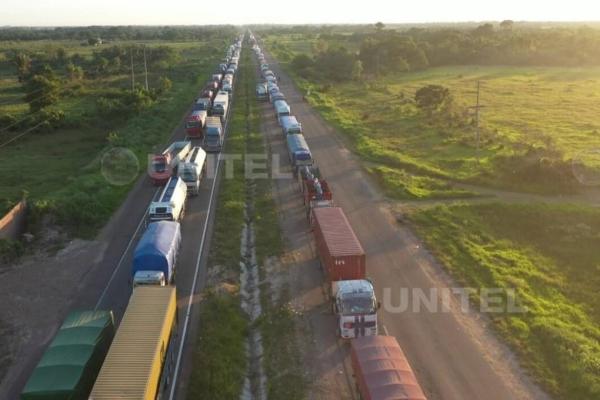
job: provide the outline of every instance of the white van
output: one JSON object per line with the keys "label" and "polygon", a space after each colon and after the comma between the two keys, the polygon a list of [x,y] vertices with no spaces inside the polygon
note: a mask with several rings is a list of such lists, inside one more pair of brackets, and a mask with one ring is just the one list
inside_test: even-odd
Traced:
{"label": "white van", "polygon": [[203,175],[206,167],[206,152],[200,147],[194,147],[187,157],[184,162],[179,164],[178,171],[178,176],[186,183],[188,194],[198,195],[201,181]]}
{"label": "white van", "polygon": [[148,213],[148,218],[150,222],[163,220],[180,221],[182,220],[185,212],[185,204],[187,196],[187,187],[184,181],[178,177],[171,177],[165,187],[157,201],[151,202]]}

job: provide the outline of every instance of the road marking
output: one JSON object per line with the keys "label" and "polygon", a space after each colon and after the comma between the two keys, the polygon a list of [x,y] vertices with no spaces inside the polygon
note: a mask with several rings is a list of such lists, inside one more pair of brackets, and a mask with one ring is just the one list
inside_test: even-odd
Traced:
{"label": "road marking", "polygon": [[171,388],[169,395],[169,400],[175,399],[175,392],[177,388],[177,381],[183,353],[183,349],[187,333],[189,322],[191,318],[191,312],[193,304],[193,297],[196,289],[201,261],[210,218],[216,185],[219,175],[221,165],[222,155],[225,150],[226,140],[228,133],[228,127],[229,121],[233,113],[231,110],[233,107],[233,94],[232,97],[232,103],[229,109],[224,129],[225,132],[222,149],[218,154],[216,170],[213,180],[207,211],[196,263],[193,281],[189,296],[183,328],[182,334],[179,346]]}
{"label": "road marking", "polygon": [[[145,220],[148,209],[146,209],[140,221],[126,248],[122,254],[119,261],[110,278],[99,299],[95,306],[94,310],[97,311],[107,293],[110,286],[120,268],[123,261],[138,233],[142,225]],[[153,195],[151,202],[154,200],[161,187],[158,187]]]}
{"label": "road marking", "polygon": [[385,332],[386,336],[389,336],[389,333],[386,326],[382,324],[383,331]]}

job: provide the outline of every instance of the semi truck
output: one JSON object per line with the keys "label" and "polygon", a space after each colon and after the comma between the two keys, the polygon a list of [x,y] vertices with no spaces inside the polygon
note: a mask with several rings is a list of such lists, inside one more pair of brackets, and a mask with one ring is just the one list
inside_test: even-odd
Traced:
{"label": "semi truck", "polygon": [[208,152],[220,152],[222,148],[223,144],[224,136],[223,128],[220,117],[208,117],[206,122],[205,129],[204,139],[203,143],[204,149]]}
{"label": "semi truck", "polygon": [[203,128],[206,120],[207,114],[207,110],[193,110],[187,117],[185,123],[186,133],[189,138],[202,138],[203,134]]}
{"label": "semi truck", "polygon": [[134,289],[116,334],[88,400],[144,400],[167,399],[176,359],[177,316],[176,291],[175,286],[169,287],[138,287]]}
{"label": "semi truck", "polygon": [[397,399],[414,400],[427,400],[406,357],[395,338],[391,336],[371,336],[367,337],[361,337],[351,341],[351,361],[357,389],[362,400],[393,400]]}
{"label": "semi truck", "polygon": [[313,177],[302,181],[304,186],[302,191],[304,204],[306,208],[308,221],[311,222],[312,214],[312,210],[319,207],[333,207],[334,205],[332,192],[326,180]]}
{"label": "semi truck", "polygon": [[[180,177],[175,176],[170,178],[157,200],[151,202],[148,211],[148,221],[152,222],[164,220],[173,221],[178,221],[182,220],[185,213],[185,206],[187,194],[187,185]],[[178,174],[180,169],[178,168]]]}
{"label": "semi truck", "polygon": [[280,118],[283,116],[289,116],[291,111],[289,106],[285,100],[277,100],[273,102],[273,104],[275,112],[275,117],[281,125]]}
{"label": "semi truck", "polygon": [[150,164],[149,175],[155,185],[161,185],[165,184],[177,169],[179,162],[185,158],[191,149],[191,141],[176,141],[169,145],[162,153],[154,155]]}
{"label": "semi truck", "polygon": [[258,100],[263,101],[268,100],[268,95],[267,88],[265,83],[258,83],[256,86],[256,95]]}
{"label": "semi truck", "polygon": [[313,208],[312,213],[313,227],[317,250],[322,268],[324,269],[331,296],[333,313],[337,316],[337,333],[339,337],[347,339],[365,336],[377,335],[378,330],[377,321],[377,311],[380,305],[377,301],[372,283],[366,279],[366,255],[347,218],[340,207]]}
{"label": "semi truck", "polygon": [[20,400],[87,399],[107,354],[115,332],[113,312],[109,311],[74,311],[69,314],[64,321],[36,367],[33,371],[20,395]]}
{"label": "semi truck", "polygon": [[178,168],[178,176],[186,183],[188,194],[194,195],[198,195],[201,181],[206,169],[206,152],[200,147],[194,147],[185,160]]}
{"label": "semi truck", "polygon": [[212,111],[212,115],[221,117],[222,121],[225,120],[228,112],[229,100],[229,96],[228,92],[224,91],[219,91],[216,96],[213,102]]}
{"label": "semi truck", "polygon": [[284,137],[290,134],[302,134],[302,125],[297,120],[295,116],[287,115],[289,116],[281,116],[280,120],[282,131]]}
{"label": "semi truck", "polygon": [[134,287],[142,285],[153,285],[164,286],[173,282],[175,273],[176,263],[181,242],[181,238],[180,223],[172,221],[157,221],[149,224],[138,244],[134,252],[132,267],[132,282]]}
{"label": "semi truck", "polygon": [[288,152],[290,160],[294,174],[297,174],[298,168],[304,166],[309,166],[313,164],[313,160],[312,155],[303,135],[299,134],[291,134],[286,137]]}
{"label": "semi truck", "polygon": [[212,93],[210,93],[210,94],[204,97],[197,98],[193,106],[193,110],[203,111],[207,112],[207,114],[211,111],[212,101]]}

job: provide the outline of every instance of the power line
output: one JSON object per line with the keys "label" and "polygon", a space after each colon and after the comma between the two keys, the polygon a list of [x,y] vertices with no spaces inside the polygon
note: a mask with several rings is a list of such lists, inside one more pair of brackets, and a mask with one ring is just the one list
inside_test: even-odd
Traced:
{"label": "power line", "polygon": [[28,133],[29,133],[34,130],[38,127],[47,122],[49,121],[47,120],[46,120],[39,123],[34,126],[29,128],[23,132],[5,142],[1,144],[0,143],[0,148],[2,148],[9,144]]}
{"label": "power line", "polygon": [[480,104],[480,82],[478,79],[477,84],[476,105],[468,108],[471,109],[475,109],[476,125],[476,153],[477,161],[479,164],[480,158],[480,110],[486,106]]}

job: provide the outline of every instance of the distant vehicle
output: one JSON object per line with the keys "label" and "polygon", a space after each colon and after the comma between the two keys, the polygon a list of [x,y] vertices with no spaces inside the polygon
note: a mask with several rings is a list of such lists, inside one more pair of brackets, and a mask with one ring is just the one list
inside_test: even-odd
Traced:
{"label": "distant vehicle", "polygon": [[365,253],[342,209],[338,207],[321,207],[312,209],[312,218],[317,250],[322,267],[326,274],[327,281],[331,288],[332,308],[338,320],[337,334],[342,338],[353,338],[364,336],[377,335],[377,311],[380,306],[376,299],[372,283],[366,279],[366,258]]}
{"label": "distant vehicle", "polygon": [[288,115],[280,117],[280,124],[282,128],[282,132],[285,137],[289,134],[302,134],[302,125],[297,120],[295,116]]}
{"label": "distant vehicle", "polygon": [[74,311],[69,314],[64,321],[36,367],[33,371],[20,395],[20,400],[87,399],[108,352],[115,333],[114,318],[111,311]]}
{"label": "distant vehicle", "polygon": [[132,294],[114,339],[89,398],[91,400],[155,400],[168,398],[176,356],[175,352],[178,327],[176,287],[136,287]]}
{"label": "distant vehicle", "polygon": [[256,89],[256,95],[258,100],[268,100],[268,94],[266,84],[257,84]]}
{"label": "distant vehicle", "polygon": [[174,282],[176,263],[181,242],[180,223],[172,221],[157,221],[149,224],[147,228],[134,251],[132,269],[133,286],[148,285],[155,285],[164,286]]}
{"label": "distant vehicle", "polygon": [[263,71],[262,70],[262,74],[263,78],[267,79],[267,77],[272,76],[270,77],[275,77],[275,75],[272,70],[268,69]]}
{"label": "distant vehicle", "polygon": [[213,90],[206,88],[205,88],[201,91],[200,96],[200,98],[208,98],[212,100],[214,97],[215,93]]}
{"label": "distant vehicle", "polygon": [[274,91],[270,93],[269,94],[269,99],[271,103],[273,103],[278,100],[286,100],[285,95],[280,91]]}
{"label": "distant vehicle", "polygon": [[[187,195],[187,187],[185,182],[177,176],[175,176],[170,178],[157,200],[151,202],[148,211],[148,219],[150,222],[163,220],[176,221],[182,221],[185,211],[185,206]],[[181,166],[184,162],[182,159]]]}
{"label": "distant vehicle", "polygon": [[177,167],[180,161],[185,158],[191,149],[191,141],[177,141],[168,146],[162,153],[153,156],[149,173],[150,177],[155,185],[164,185],[175,172],[176,174]]}
{"label": "distant vehicle", "polygon": [[206,152],[200,147],[194,147],[188,155],[186,159],[180,165],[178,169],[178,176],[186,183],[188,194],[198,195],[201,181],[206,169]]}
{"label": "distant vehicle", "polygon": [[212,91],[215,92],[218,90],[219,86],[219,82],[215,81],[210,81],[206,83],[204,89],[207,90],[207,89]]}
{"label": "distant vehicle", "polygon": [[289,106],[285,100],[275,100],[273,104],[275,111],[275,117],[280,123],[280,117],[285,116],[289,116],[291,111]]}
{"label": "distant vehicle", "polygon": [[186,119],[185,123],[186,133],[188,137],[193,138],[202,138],[203,129],[207,115],[207,110],[193,110]]}
{"label": "distant vehicle", "polygon": [[277,78],[275,76],[271,75],[265,77],[266,81],[270,82],[277,83]]}
{"label": "distant vehicle", "polygon": [[225,91],[219,91],[213,102],[212,111],[212,115],[221,117],[224,122],[228,113],[229,97],[229,93]]}
{"label": "distant vehicle", "polygon": [[224,135],[222,123],[220,117],[208,117],[206,122],[204,138],[204,149],[208,152],[220,152],[223,145]]}
{"label": "distant vehicle", "polygon": [[362,400],[392,399],[427,400],[407,359],[394,336],[370,336],[355,339],[350,342],[352,366],[357,389]]}
{"label": "distant vehicle", "polygon": [[293,170],[295,174],[297,174],[298,168],[302,166],[309,166],[313,164],[312,156],[309,148],[305,140],[303,135],[299,134],[291,134],[286,137],[288,151]]}
{"label": "distant vehicle", "polygon": [[193,107],[194,111],[198,110],[202,111],[210,112],[212,103],[212,94],[211,92],[211,96],[203,97],[197,99]]}
{"label": "distant vehicle", "polygon": [[229,82],[224,82],[222,86],[222,91],[224,91],[231,95],[233,91],[233,87],[231,83]]}
{"label": "distant vehicle", "polygon": [[321,207],[334,207],[332,192],[326,180],[314,177],[311,179],[307,179],[303,180],[304,187],[302,191],[304,204],[306,208],[307,216],[309,222],[312,222],[312,210]]}
{"label": "distant vehicle", "polygon": [[228,65],[227,63],[222,63],[220,64],[219,65],[219,69],[220,73],[225,73],[226,69],[227,71]]}
{"label": "distant vehicle", "polygon": [[273,93],[281,92],[280,91],[279,87],[275,84],[270,84],[270,82],[267,82],[267,86],[269,94],[270,95]]}
{"label": "distant vehicle", "polygon": [[227,69],[226,74],[231,75],[231,76],[235,75],[236,69],[235,67],[231,67]]}
{"label": "distant vehicle", "polygon": [[212,75],[212,80],[218,83],[223,79],[223,75],[221,73],[217,73]]}

